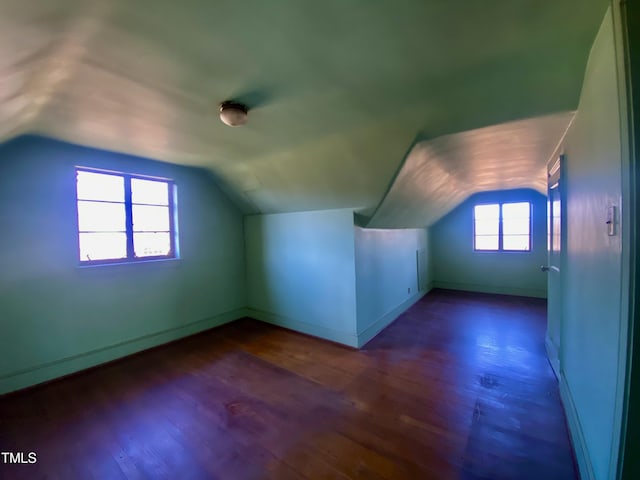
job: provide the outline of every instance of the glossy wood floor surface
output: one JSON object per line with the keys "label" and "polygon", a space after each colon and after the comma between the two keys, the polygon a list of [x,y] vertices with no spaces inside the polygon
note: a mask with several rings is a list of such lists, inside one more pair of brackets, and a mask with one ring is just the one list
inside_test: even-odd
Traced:
{"label": "glossy wood floor surface", "polygon": [[545,303],[539,300],[434,290],[360,351],[344,347],[247,319],[42,386],[0,398],[0,451],[37,452],[37,464],[0,465],[0,478],[17,479],[57,478],[62,479],[326,479],[575,479],[576,475],[556,381],[544,354]]}

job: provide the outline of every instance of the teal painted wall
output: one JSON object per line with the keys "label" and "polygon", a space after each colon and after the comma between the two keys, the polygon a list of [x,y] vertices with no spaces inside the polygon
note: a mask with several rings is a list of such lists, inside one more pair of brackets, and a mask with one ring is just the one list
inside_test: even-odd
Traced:
{"label": "teal painted wall", "polygon": [[[433,225],[430,229],[432,246],[433,280],[435,287],[484,292],[539,297],[546,297],[547,275],[541,272],[539,267],[547,263],[546,217],[547,213],[546,196],[529,189],[477,193],[472,196]],[[532,250],[528,252],[474,252],[473,247],[473,208],[476,203],[513,202],[530,201],[532,205]]]}
{"label": "teal painted wall", "polygon": [[[205,329],[240,316],[245,303],[243,227],[241,214],[218,189],[209,176],[198,170],[68,144],[39,137],[25,136],[0,146],[0,323],[0,393],[47,380]],[[75,165],[170,177],[177,182],[181,260],[78,268],[75,192]]]}
{"label": "teal painted wall", "polygon": [[248,315],[261,320],[355,347],[362,346],[423,295],[429,284],[428,262],[424,266],[423,290],[418,292],[416,250],[423,249],[428,260],[427,230],[373,230],[354,227],[353,209],[342,209],[265,215],[245,216],[248,299]]}
{"label": "teal painted wall", "polygon": [[349,345],[357,346],[356,325],[355,253],[353,228],[353,213],[351,209],[246,216],[245,220],[249,315],[255,318]]}
{"label": "teal painted wall", "polygon": [[605,222],[607,207],[611,205],[621,206],[622,169],[620,115],[612,16],[610,11],[605,18],[591,51],[576,118],[565,139],[567,204],[567,250],[563,267],[564,305],[560,354],[561,370],[565,387],[565,405],[578,419],[571,424],[574,443],[586,447],[586,458],[581,465],[583,472],[592,469],[597,479],[609,478],[610,471],[615,471],[616,451],[620,427],[614,416],[620,400],[617,396],[621,325],[627,320],[621,304],[621,294],[623,269],[621,235],[608,236]]}
{"label": "teal painted wall", "polygon": [[[426,229],[387,230],[355,228],[355,259],[357,310],[357,328],[360,347],[366,343],[429,290],[431,282],[428,249],[428,237]],[[418,260],[418,251],[423,251],[422,260]]]}

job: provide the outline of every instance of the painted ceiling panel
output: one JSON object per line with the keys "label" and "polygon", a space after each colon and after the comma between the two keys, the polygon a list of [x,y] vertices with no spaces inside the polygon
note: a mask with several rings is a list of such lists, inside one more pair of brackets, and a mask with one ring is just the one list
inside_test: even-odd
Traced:
{"label": "painted ceiling panel", "polygon": [[546,164],[573,120],[574,111],[557,114],[511,122],[427,140],[417,139],[396,176],[389,190],[367,225],[373,228],[399,228],[422,227],[432,224],[476,192],[522,188],[533,188],[546,195]]}
{"label": "painted ceiling panel", "polygon": [[[371,215],[418,132],[425,132],[430,139],[512,121],[576,109],[588,52],[609,1],[605,0],[557,0],[552,2],[502,0],[451,2],[436,0],[371,1],[365,2],[279,0],[273,3],[260,0],[135,0],[0,0],[0,140],[31,131],[77,143],[130,153],[176,163],[208,168],[246,213],[293,211],[351,207]],[[243,128],[228,128],[217,119],[217,104],[228,99],[242,100],[250,106],[249,123]],[[540,153],[550,140],[532,132],[528,137],[542,143],[526,151]],[[527,163],[544,161],[522,156],[522,171],[514,167],[514,179],[529,171]],[[499,162],[499,151],[484,154],[485,162]],[[436,190],[444,179],[431,174]],[[498,142],[487,142],[485,148],[497,148]],[[440,165],[445,176],[452,167]],[[486,173],[476,172],[471,178],[481,178]]]}

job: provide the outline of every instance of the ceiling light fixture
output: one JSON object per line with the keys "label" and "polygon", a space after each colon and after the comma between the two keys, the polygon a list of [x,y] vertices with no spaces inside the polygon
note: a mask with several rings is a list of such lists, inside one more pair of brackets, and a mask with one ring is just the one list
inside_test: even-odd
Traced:
{"label": "ceiling light fixture", "polygon": [[220,120],[227,125],[232,127],[244,125],[247,121],[248,112],[248,108],[244,105],[240,103],[232,101],[225,101],[220,104]]}

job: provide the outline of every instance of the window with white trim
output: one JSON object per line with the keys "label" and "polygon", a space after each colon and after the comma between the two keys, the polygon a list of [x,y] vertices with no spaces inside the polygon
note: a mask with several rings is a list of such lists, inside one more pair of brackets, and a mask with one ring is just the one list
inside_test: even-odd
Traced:
{"label": "window with white trim", "polygon": [[171,179],[148,177],[132,174],[96,170],[76,167],[79,259],[81,264],[99,264],[129,262],[176,258],[177,247],[175,209],[176,201],[176,185]]}
{"label": "window with white trim", "polygon": [[530,202],[511,202],[507,203],[479,204],[474,206],[474,250],[479,251],[531,251],[531,211],[532,207]]}

